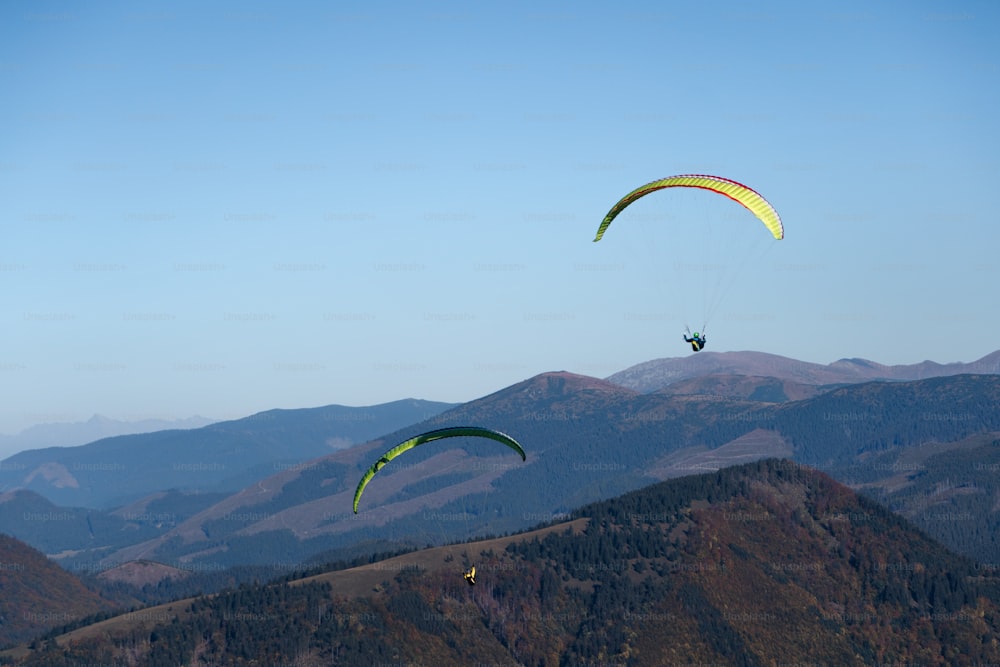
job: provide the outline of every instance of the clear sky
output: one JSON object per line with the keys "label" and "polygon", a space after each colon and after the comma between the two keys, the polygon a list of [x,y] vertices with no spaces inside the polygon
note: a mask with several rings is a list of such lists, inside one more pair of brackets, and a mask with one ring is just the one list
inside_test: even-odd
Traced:
{"label": "clear sky", "polygon": [[788,234],[744,265],[711,318],[709,350],[760,350],[823,364],[851,356],[887,363],[972,361],[1000,347],[1000,236],[996,203],[1000,158],[1000,4],[988,1],[816,2],[316,2],[54,2],[4,3],[0,11],[0,372],[0,433],[13,433],[38,422],[84,420],[96,412],[117,419],[243,416],[269,408],[375,404],[407,397],[459,402],[472,400],[543,371],[564,370],[602,377],[646,360],[689,354],[679,334],[699,317],[675,299],[703,262],[729,265],[731,248],[697,257],[690,228],[703,216],[750,230],[756,221],[737,205],[707,193],[663,191],[642,200],[595,245],[592,238],[603,215],[620,196],[647,181],[688,171],[723,175],[753,186],[780,211]]}

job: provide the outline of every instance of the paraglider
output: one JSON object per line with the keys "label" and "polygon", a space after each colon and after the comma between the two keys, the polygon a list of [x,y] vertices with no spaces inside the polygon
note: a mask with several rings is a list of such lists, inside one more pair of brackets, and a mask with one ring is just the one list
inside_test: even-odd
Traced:
{"label": "paraglider", "polygon": [[463,573],[463,576],[469,585],[475,585],[476,568],[473,565],[468,572]]}
{"label": "paraglider", "polygon": [[488,438],[506,445],[520,454],[522,460],[526,460],[526,453],[518,442],[504,433],[491,429],[472,426],[450,427],[429,431],[409,439],[397,445],[386,452],[366,471],[358,485],[354,496],[353,505],[354,513],[358,512],[359,501],[365,488],[377,472],[393,459],[415,447],[444,438],[470,436]]}
{"label": "paraglider", "polygon": [[632,191],[616,203],[603,219],[597,231],[594,242],[600,241],[610,224],[625,208],[638,199],[650,193],[661,189],[673,187],[687,187],[700,188],[721,194],[730,198],[747,208],[760,220],[776,239],[781,240],[784,236],[783,225],[777,212],[759,193],[740,183],[723,177],[697,174],[688,174],[669,177],[650,182]]}
{"label": "paraglider", "polygon": [[[746,227],[731,229],[728,222],[717,228],[700,219],[694,222],[694,228],[707,227],[701,237],[701,247],[685,245],[676,249],[674,267],[682,267],[679,271],[681,280],[670,285],[686,302],[684,310],[698,307],[691,303],[693,293],[701,294],[701,329],[692,336],[686,329],[683,339],[696,352],[703,350],[706,344],[705,327],[721,300],[722,293],[735,282],[736,268],[745,263],[750,247],[762,243],[766,236]],[[738,203],[752,213],[774,240],[784,239],[783,222],[774,207],[756,191],[741,183],[724,177],[701,174],[682,174],[650,182],[628,193],[612,206],[599,225],[593,242],[600,241],[613,221],[628,207],[639,199],[658,190],[677,187],[707,190],[724,196]],[[708,272],[716,272],[717,277],[713,280],[707,278]],[[654,257],[658,273],[660,269],[659,257]]]}
{"label": "paraglider", "polygon": [[706,341],[706,337],[696,331],[689,339],[687,333],[683,334],[684,341],[691,344],[694,352],[700,351],[705,348]]}

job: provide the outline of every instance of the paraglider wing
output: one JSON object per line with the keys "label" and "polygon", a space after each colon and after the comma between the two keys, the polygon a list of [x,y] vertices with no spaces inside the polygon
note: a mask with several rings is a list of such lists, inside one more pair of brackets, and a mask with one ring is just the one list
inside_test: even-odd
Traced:
{"label": "paraglider wing", "polygon": [[674,176],[654,181],[635,189],[616,203],[601,222],[594,239],[595,243],[600,240],[611,223],[619,213],[636,200],[654,191],[671,187],[692,187],[706,189],[727,196],[747,208],[763,223],[776,239],[782,239],[784,235],[782,223],[776,210],[757,192],[745,185],[723,177],[707,175],[690,174]]}
{"label": "paraglider wing", "polygon": [[354,496],[353,505],[354,513],[358,513],[358,506],[360,498],[366,486],[378,471],[392,459],[417,446],[443,438],[469,436],[489,438],[502,443],[513,449],[522,456],[522,460],[526,460],[526,455],[520,444],[509,436],[501,432],[486,428],[465,426],[463,427],[449,427],[426,432],[409,439],[395,446],[384,454],[366,471],[358,485]]}

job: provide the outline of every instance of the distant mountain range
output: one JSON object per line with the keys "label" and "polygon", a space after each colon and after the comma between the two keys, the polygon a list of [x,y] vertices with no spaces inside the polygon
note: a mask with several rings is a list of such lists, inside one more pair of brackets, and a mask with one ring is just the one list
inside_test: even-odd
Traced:
{"label": "distant mountain range", "polygon": [[69,447],[81,445],[108,437],[166,430],[198,428],[219,421],[198,416],[177,420],[147,419],[135,421],[121,421],[95,414],[85,422],[58,422],[39,424],[28,428],[15,435],[0,434],[0,457],[5,451],[14,453],[26,450],[50,447]]}
{"label": "distant mountain range", "polygon": [[[2,655],[17,665],[80,664],[212,664],[266,659],[269,664],[325,665],[620,664],[643,666],[710,664],[783,665],[996,664],[1000,661],[1000,589],[996,572],[952,553],[901,518],[819,472],[787,460],[772,459],[657,484],[574,510],[561,521],[531,532],[479,542],[421,550],[350,569],[327,570],[308,577],[181,600],[104,619],[50,635],[45,645],[21,646]],[[475,565],[476,586],[466,585],[461,573]]]}
{"label": "distant mountain range", "polygon": [[343,449],[441,413],[455,404],[409,399],[367,407],[330,406],[288,410],[270,410],[239,419],[186,430],[177,429],[105,438],[77,447],[52,447],[21,452],[0,462],[0,491],[19,489],[33,490],[56,504],[108,509],[132,502],[158,492],[174,489],[196,492],[232,492],[269,475],[339,449]]}
{"label": "distant mountain range", "polygon": [[826,365],[800,361],[778,355],[755,352],[703,352],[684,357],[659,359],[641,363],[607,377],[607,381],[644,393],[659,391],[684,380],[709,376],[747,376],[768,377],[801,385],[818,386],[849,384],[875,380],[907,381],[962,374],[1000,374],[1000,349],[973,362],[942,364],[930,361],[907,365],[886,365],[860,358],[843,359]]}

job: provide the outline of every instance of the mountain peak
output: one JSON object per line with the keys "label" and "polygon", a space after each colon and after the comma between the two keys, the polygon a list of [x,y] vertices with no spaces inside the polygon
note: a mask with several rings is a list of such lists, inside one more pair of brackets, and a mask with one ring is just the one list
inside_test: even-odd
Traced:
{"label": "mountain peak", "polygon": [[597,378],[565,371],[553,371],[539,374],[512,386],[507,391],[523,393],[530,392],[536,397],[543,396],[560,396],[580,392],[597,392],[623,394],[633,392],[611,382]]}
{"label": "mountain peak", "polygon": [[858,365],[871,368],[877,366],[872,362],[862,358],[842,358],[833,363],[838,364],[843,364]]}
{"label": "mountain peak", "polygon": [[830,364],[829,368],[834,369],[845,370],[849,372],[857,372],[867,374],[874,372],[877,373],[885,373],[889,367],[863,358],[842,358]]}
{"label": "mountain peak", "polygon": [[448,414],[456,419],[472,406],[487,407],[491,411],[512,411],[527,410],[532,413],[542,410],[556,410],[561,413],[564,408],[573,411],[635,395],[635,391],[602,379],[561,370],[542,373],[500,390],[459,408]]}

